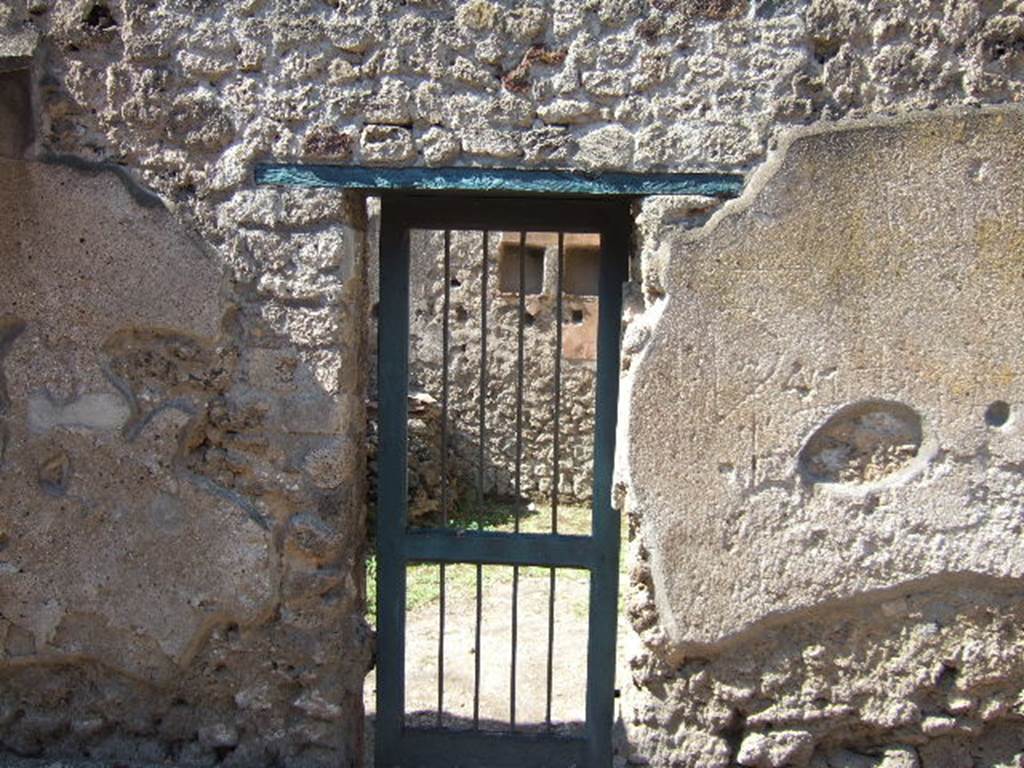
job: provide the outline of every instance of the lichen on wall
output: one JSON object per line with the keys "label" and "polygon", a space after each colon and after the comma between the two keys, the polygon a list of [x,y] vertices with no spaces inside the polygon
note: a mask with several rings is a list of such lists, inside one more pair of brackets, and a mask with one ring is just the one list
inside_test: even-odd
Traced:
{"label": "lichen on wall", "polygon": [[740,200],[729,203],[698,233],[675,229],[662,272],[665,297],[654,300],[652,327],[629,367],[626,448],[621,474],[634,539],[629,611],[636,631],[629,727],[635,759],[680,766],[885,766],[1008,765],[1024,756],[1020,635],[1013,617],[1024,590],[1024,552],[1020,544],[1024,475],[1021,471],[1021,319],[1024,112],[1011,108],[943,113],[798,132],[787,139]]}

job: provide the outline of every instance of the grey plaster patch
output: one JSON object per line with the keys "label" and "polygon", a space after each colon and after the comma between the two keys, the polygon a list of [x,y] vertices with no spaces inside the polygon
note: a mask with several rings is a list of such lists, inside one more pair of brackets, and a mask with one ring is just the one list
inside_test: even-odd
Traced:
{"label": "grey plaster patch", "polygon": [[121,182],[125,190],[137,204],[145,208],[165,208],[164,202],[158,194],[142,185],[134,178],[126,167],[110,162],[95,162],[74,155],[52,154],[47,154],[39,159],[44,163],[63,166],[88,174],[99,174],[110,173]]}
{"label": "grey plaster patch", "polygon": [[131,410],[122,396],[103,392],[84,394],[75,400],[67,403],[57,403],[46,393],[31,396],[28,401],[28,420],[29,428],[33,433],[42,434],[56,428],[78,428],[96,430],[120,430],[127,422],[131,415]]}
{"label": "grey plaster patch", "polygon": [[186,521],[186,511],[181,499],[166,493],[159,493],[148,506],[149,519],[154,529],[172,535],[178,533],[184,528]]}

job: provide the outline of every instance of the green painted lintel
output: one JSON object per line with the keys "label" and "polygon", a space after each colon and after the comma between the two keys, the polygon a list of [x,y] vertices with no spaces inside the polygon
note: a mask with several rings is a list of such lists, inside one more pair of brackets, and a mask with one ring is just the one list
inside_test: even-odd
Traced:
{"label": "green painted lintel", "polygon": [[613,173],[587,174],[571,171],[457,168],[382,168],[305,164],[260,164],[255,169],[256,184],[316,188],[334,188],[371,191],[399,190],[531,193],[573,195],[638,196],[661,195],[699,195],[724,198],[737,197],[742,190],[744,177],[736,174],[686,173]]}

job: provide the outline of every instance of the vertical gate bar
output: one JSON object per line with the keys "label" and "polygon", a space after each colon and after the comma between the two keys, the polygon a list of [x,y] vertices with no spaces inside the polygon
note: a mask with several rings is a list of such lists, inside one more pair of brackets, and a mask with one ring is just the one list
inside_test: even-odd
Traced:
{"label": "vertical gate bar", "polygon": [[[560,476],[560,423],[563,293],[564,233],[558,232],[558,241],[556,284],[556,328],[554,374],[553,459],[551,502],[552,514],[551,523],[553,535],[558,533],[558,511]],[[549,574],[548,633],[545,722],[550,730],[552,709],[554,633],[556,569],[551,567]]]}
{"label": "vertical gate bar", "polygon": [[[489,232],[484,229],[482,248],[480,364],[478,422],[479,435],[478,454],[477,492],[478,509],[478,529],[483,529],[484,507],[484,478],[486,447],[487,334],[489,256]],[[482,591],[482,564],[476,563],[475,630],[473,719],[473,729],[479,728],[479,718],[481,659]]]}
{"label": "vertical gate bar", "polygon": [[[522,426],[524,391],[525,331],[525,285],[526,263],[526,230],[520,231],[519,265],[519,279],[517,327],[516,428],[515,459],[514,532],[520,533],[520,513],[522,486]],[[510,708],[510,727],[514,732],[516,724],[516,697],[518,634],[518,602],[519,570],[518,566],[513,566],[511,633]]]}
{"label": "vertical gate bar", "polygon": [[405,564],[402,549],[402,538],[407,517],[407,412],[409,317],[409,232],[391,202],[382,203],[380,244],[378,346],[379,449],[378,459],[379,477],[386,481],[379,483],[377,525],[378,582],[377,603],[378,637],[377,673],[376,766],[394,766],[404,720],[404,665],[406,586]]}
{"label": "vertical gate bar", "polygon": [[556,282],[556,343],[554,367],[554,409],[553,420],[554,424],[553,445],[552,510],[552,533],[558,533],[558,513],[560,474],[560,422],[561,400],[561,384],[563,297],[564,241],[564,232],[558,232],[558,246]]}
{"label": "vertical gate bar", "polygon": [[[444,244],[443,265],[444,279],[442,325],[442,405],[441,428],[441,497],[442,527],[448,527],[448,508],[449,492],[447,475],[449,414],[449,345],[450,279],[450,249],[451,231],[446,229],[444,233]],[[442,562],[439,566],[439,623],[438,658],[437,725],[441,727],[443,719],[444,687],[444,656],[445,634],[446,592],[446,565]]]}
{"label": "vertical gate bar", "polygon": [[621,213],[602,228],[599,288],[598,352],[592,522],[596,557],[590,575],[588,682],[586,707],[587,763],[588,768],[608,768],[612,762],[612,731],[614,711],[615,642],[617,621],[618,559],[620,520],[611,503],[617,412],[622,294],[622,285],[626,278],[629,238],[629,220]]}
{"label": "vertical gate bar", "polygon": [[450,293],[451,268],[450,263],[450,246],[451,230],[444,230],[443,270],[444,280],[442,318],[442,410],[441,433],[441,497],[442,527],[448,527],[448,511],[449,491],[447,473],[449,426],[449,383]]}
{"label": "vertical gate bar", "polygon": [[526,230],[520,232],[517,319],[517,356],[516,379],[516,405],[515,477],[514,531],[518,533],[520,529],[520,505],[523,437],[522,430],[524,387],[525,333],[525,300]]}

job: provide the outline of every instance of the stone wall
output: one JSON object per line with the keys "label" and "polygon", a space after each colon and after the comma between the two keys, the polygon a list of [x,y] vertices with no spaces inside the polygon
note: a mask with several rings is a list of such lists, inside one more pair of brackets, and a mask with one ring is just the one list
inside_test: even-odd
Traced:
{"label": "stone wall", "polygon": [[[0,160],[0,210],[5,240],[0,263],[0,564],[0,750],[22,755],[84,754],[99,758],[250,765],[284,758],[295,765],[357,760],[361,754],[361,686],[369,658],[368,633],[362,621],[363,519],[360,381],[352,381],[353,394],[322,382],[295,343],[268,325],[258,302],[227,282],[217,262],[172,219],[159,200],[104,168]],[[334,338],[334,347],[358,356],[362,336],[357,325]],[[361,279],[347,280],[337,299],[361,311]]]}
{"label": "stone wall", "polygon": [[667,295],[649,311],[648,340],[630,364],[628,433],[622,469],[634,538],[629,613],[640,638],[633,660],[631,735],[635,756],[660,766],[989,766],[1013,764],[1024,756],[1023,680],[1018,612],[1024,595],[1021,512],[1024,495],[1021,352],[1024,272],[1024,111],[991,109],[799,132],[754,176],[744,197],[725,206],[696,236],[675,228],[661,278]]}
{"label": "stone wall", "polygon": [[[16,0],[0,4],[0,72],[27,71],[31,101],[15,104],[23,84],[3,77],[1,106],[25,111],[30,130],[0,132],[4,199],[0,245],[0,421],[2,688],[0,735],[4,751],[210,763],[358,764],[361,748],[361,682],[371,649],[363,621],[365,329],[365,214],[359,197],[329,192],[283,192],[253,186],[252,169],[261,160],[400,166],[444,165],[611,170],[747,171],[759,165],[785,127],[842,117],[1021,100],[1023,50],[1019,3],[1008,0],[858,2],[837,0],[554,0],[529,4],[503,2],[264,0]],[[950,546],[948,558],[894,560],[896,571],[867,571],[863,581],[825,568],[813,588],[788,590],[787,570],[808,567],[783,527],[761,542],[777,567],[764,569],[767,596],[706,581],[693,607],[678,604],[696,569],[673,560],[677,547],[643,532],[634,544],[638,584],[653,584],[659,604],[641,599],[638,681],[645,691],[636,754],[665,765],[737,742],[753,755],[770,728],[717,703],[734,701],[732,660],[775,666],[770,634],[728,656],[718,637],[742,638],[778,604],[786,627],[820,598],[840,615],[856,617],[862,590],[938,573],[962,555],[981,581],[948,600],[932,580],[918,602],[909,594],[901,631],[926,636],[936,614],[974,639],[984,680],[1018,680],[994,639],[1014,614],[1015,573],[993,574],[972,545]],[[1016,427],[978,427],[994,447],[944,454],[920,401],[875,387],[858,400],[905,402],[921,420],[919,446],[915,422],[846,411],[812,442],[801,442],[837,413],[845,398],[757,428],[758,441],[779,439],[779,456],[807,458],[781,488],[760,485],[772,457],[752,468],[757,493],[822,495],[827,478],[872,473],[896,461],[948,469],[990,504],[1013,504],[1003,460]],[[660,299],[686,288],[672,227],[700,224],[713,201],[684,199],[645,203],[638,221],[647,312],[635,322],[626,346],[631,371],[666,304]],[[633,483],[636,522],[657,531],[655,510],[691,499],[656,478]],[[961,212],[1011,201],[1003,165],[966,168],[980,180]],[[728,456],[705,472],[662,472],[712,490],[748,466]],[[810,308],[833,296],[845,273],[837,268],[814,284],[793,280]],[[880,371],[918,371],[892,346],[856,352]],[[854,657],[897,645],[867,623],[850,641]],[[633,401],[672,404],[666,425],[698,417],[672,392]],[[853,434],[869,441],[847,458],[817,450]],[[971,716],[921,722],[961,740]],[[918,214],[894,183],[878,209]],[[739,323],[735,349],[762,350],[761,331]],[[705,650],[708,672],[676,663],[688,643]],[[839,742],[797,720],[791,730],[809,732],[819,755]],[[1001,399],[1015,408],[1012,391],[976,405],[998,423]],[[755,362],[736,364],[739,389],[763,374]],[[956,519],[974,541],[991,535],[989,523]],[[1014,724],[1000,713],[978,727],[1000,735]],[[874,307],[847,321],[875,333]],[[796,374],[794,389],[814,397],[820,383]],[[751,556],[731,574],[749,580],[760,559]],[[938,633],[935,654],[945,656],[955,632]],[[803,701],[788,681],[774,700]],[[927,535],[910,526],[900,532],[910,545]],[[713,679],[719,698],[692,694]],[[846,659],[834,643],[822,658]],[[911,745],[921,730],[892,738]],[[969,609],[981,594],[989,612]],[[940,252],[958,265],[959,248]]]}
{"label": "stone wall", "polygon": [[478,0],[457,3],[389,0],[226,0],[215,14],[188,0],[125,3],[105,0],[17,0],[2,9],[11,35],[34,29],[43,34],[43,140],[53,150],[119,161],[139,169],[166,196],[204,209],[246,183],[250,163],[261,158],[320,160],[368,165],[476,165],[628,170],[743,170],[762,160],[769,141],[787,124],[891,110],[1018,100],[1022,92],[1019,6],[1011,0],[955,2],[812,0],[555,0],[526,4]]}

